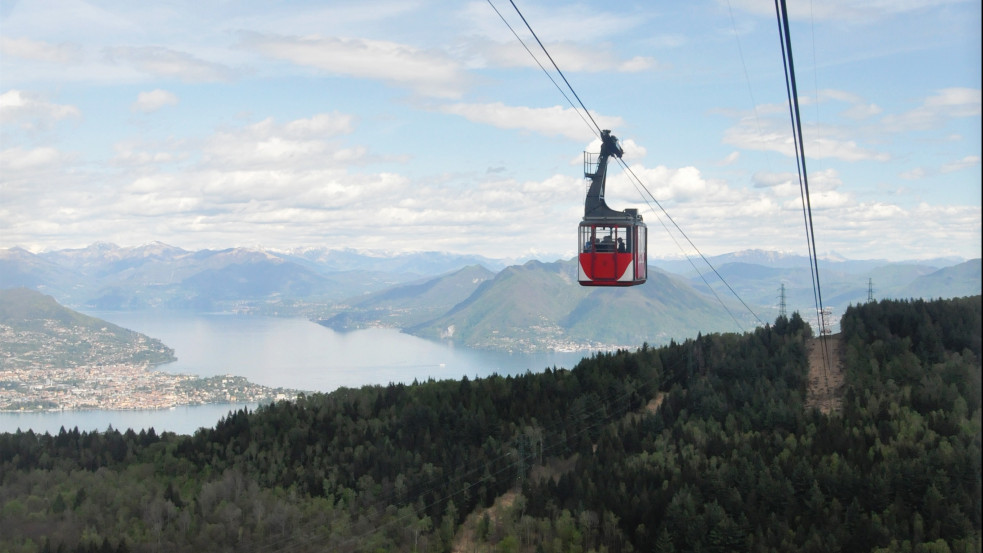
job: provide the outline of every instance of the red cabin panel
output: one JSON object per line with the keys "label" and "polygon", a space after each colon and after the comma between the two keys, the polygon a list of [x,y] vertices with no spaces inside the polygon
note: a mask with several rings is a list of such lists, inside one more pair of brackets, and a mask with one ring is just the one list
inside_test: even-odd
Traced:
{"label": "red cabin panel", "polygon": [[633,284],[637,277],[634,270],[627,275],[629,280],[625,281],[627,270],[633,267],[634,255],[630,253],[580,253],[580,263],[583,274],[592,285],[620,285],[625,286]]}

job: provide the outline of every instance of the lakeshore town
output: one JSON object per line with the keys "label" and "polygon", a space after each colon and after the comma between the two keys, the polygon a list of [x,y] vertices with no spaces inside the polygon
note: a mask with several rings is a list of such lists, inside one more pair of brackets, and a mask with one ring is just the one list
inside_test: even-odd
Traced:
{"label": "lakeshore town", "polygon": [[227,375],[210,377],[174,374],[154,369],[157,364],[174,360],[173,353],[159,342],[141,335],[131,342],[122,344],[108,333],[76,328],[46,328],[41,332],[15,330],[11,326],[0,324],[0,411],[12,412],[101,409],[106,410],[166,409],[176,406],[239,402],[266,403],[282,399],[292,399],[298,392],[281,388],[270,388],[251,383],[246,378]]}

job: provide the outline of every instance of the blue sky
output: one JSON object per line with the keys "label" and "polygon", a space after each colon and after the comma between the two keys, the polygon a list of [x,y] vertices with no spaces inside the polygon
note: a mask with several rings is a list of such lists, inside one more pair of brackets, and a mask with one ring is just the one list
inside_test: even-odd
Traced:
{"label": "blue sky", "polygon": [[[477,1],[250,2],[0,1],[0,248],[19,246],[37,251],[85,246],[101,240],[131,247],[158,241],[188,249],[260,246],[273,249],[320,247],[388,251],[440,250],[502,258],[565,259],[573,255],[585,190],[581,152],[599,148],[597,138],[495,13],[496,6],[546,67],[550,66],[507,0]],[[763,249],[807,253],[774,2],[762,0],[669,2],[516,2],[596,121],[622,139],[626,163],[704,255]],[[981,42],[979,1],[928,0],[789,2],[817,250],[850,258],[923,259],[941,256],[979,257],[981,248]],[[607,194],[609,206],[641,208],[650,229],[650,257],[674,257],[694,252],[678,235],[670,235],[619,166],[611,166]]]}

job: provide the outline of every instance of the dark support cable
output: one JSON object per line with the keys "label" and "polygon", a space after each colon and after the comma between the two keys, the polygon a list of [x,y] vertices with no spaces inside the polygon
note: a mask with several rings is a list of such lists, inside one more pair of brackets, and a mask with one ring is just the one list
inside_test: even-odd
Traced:
{"label": "dark support cable", "polygon": [[513,7],[550,61],[560,76],[567,85],[587,115],[593,123],[599,134],[602,129],[593,118],[590,113],[564,75],[545,47],[513,0],[509,0]]}
{"label": "dark support cable", "polygon": [[794,68],[792,67],[791,52],[787,27],[783,23],[783,17],[788,16],[779,5],[779,0],[775,0],[781,46],[786,83],[787,95],[789,100],[790,116],[793,129],[793,140],[798,178],[800,186],[800,196],[803,204],[802,208],[806,234],[810,265],[810,273],[814,295],[814,301],[817,311],[817,321],[821,321],[820,301],[817,292],[817,277],[814,242],[810,240],[811,234],[809,215],[811,208],[811,203],[807,205],[809,195],[804,165],[804,150],[799,147],[805,145],[800,142],[801,128],[798,119],[799,114],[797,96],[794,79]]}
{"label": "dark support cable", "polygon": [[[565,99],[586,124],[590,130],[592,121],[595,128],[597,126],[592,118],[590,123],[587,120],[571,99],[567,95],[562,88],[525,43],[508,21],[498,9],[491,0],[487,0],[488,3],[526,51],[544,73],[550,80]],[[589,112],[584,107],[584,111],[590,116]],[[596,136],[598,131],[591,130]],[[570,90],[576,95],[571,86]],[[550,57],[547,51],[547,57]],[[569,83],[565,83],[567,84],[569,88]]]}
{"label": "dark support cable", "polygon": [[[801,195],[803,199],[803,207],[813,287],[819,325],[820,339],[824,361],[824,374],[828,373],[830,357],[823,331],[826,327],[818,268],[818,254],[816,249],[808,182],[804,144],[794,68],[787,9],[785,0],[775,0],[785,69],[787,93],[789,98],[790,115],[792,123]],[[826,385],[828,394],[828,375]]]}

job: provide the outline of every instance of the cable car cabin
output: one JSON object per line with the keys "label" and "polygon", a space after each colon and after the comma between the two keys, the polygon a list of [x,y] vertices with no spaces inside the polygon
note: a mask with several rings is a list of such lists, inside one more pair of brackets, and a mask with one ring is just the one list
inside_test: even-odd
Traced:
{"label": "cable car cabin", "polygon": [[591,180],[585,203],[585,215],[579,226],[578,239],[579,262],[578,281],[582,286],[629,286],[643,284],[647,278],[647,229],[636,209],[614,210],[608,207],[604,200],[604,191],[608,158],[613,155],[619,158],[624,154],[617,140],[607,129],[601,132],[602,145],[601,152],[596,156],[585,152],[585,177]]}
{"label": "cable car cabin", "polygon": [[578,281],[585,286],[629,286],[645,283],[647,276],[646,242],[647,229],[644,223],[630,224],[595,223],[584,221],[579,226],[580,244]]}

